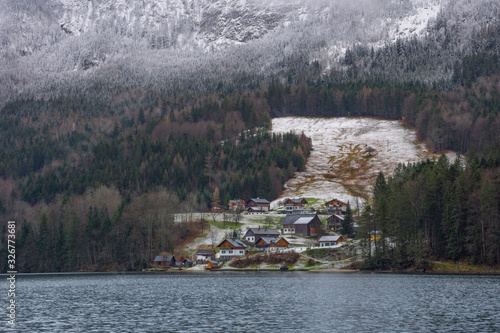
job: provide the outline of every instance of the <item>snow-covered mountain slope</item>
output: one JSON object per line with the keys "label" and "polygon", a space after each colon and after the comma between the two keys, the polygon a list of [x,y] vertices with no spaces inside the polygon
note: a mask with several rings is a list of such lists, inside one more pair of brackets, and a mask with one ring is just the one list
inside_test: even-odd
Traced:
{"label": "snow-covered mountain slope", "polygon": [[[329,47],[343,47],[352,43],[368,41],[380,45],[397,37],[406,37],[423,34],[429,20],[436,17],[438,11],[447,0],[381,0],[376,3],[366,0],[353,0],[349,2],[338,0],[327,1],[285,0],[264,1],[260,0],[163,0],[157,1],[145,0],[49,0],[41,2],[0,0],[0,7],[7,17],[0,21],[0,26],[5,36],[4,46],[8,44],[18,50],[34,50],[48,44],[54,45],[71,36],[94,35],[109,30],[118,37],[127,37],[147,40],[151,48],[187,48],[198,47],[209,50],[262,38],[272,31],[278,30],[279,34],[293,33],[305,29],[312,39],[323,33],[329,34],[331,38],[327,43]],[[48,33],[53,36],[52,40],[39,41]]]}
{"label": "snow-covered mountain slope", "polygon": [[[423,159],[437,157],[427,150],[425,145],[417,141],[416,131],[407,127],[396,121],[367,118],[314,118],[284,117],[272,119],[272,128],[275,133],[282,133],[292,131],[299,134],[303,133],[312,139],[312,150],[306,165],[305,171],[297,173],[294,177],[285,184],[285,189],[279,198],[294,197],[305,197],[322,199],[318,208],[326,201],[336,198],[353,204],[357,202],[361,204],[371,197],[371,190],[377,176],[381,171],[386,175],[391,175],[399,163],[419,162]],[[450,152],[447,156],[452,162],[456,155]]]}
{"label": "snow-covered mountain slope", "polygon": [[[449,78],[451,65],[463,55],[465,46],[456,44],[447,53],[439,49],[452,37],[459,44],[469,40],[471,33],[495,21],[500,7],[494,0],[380,0],[376,1],[368,0],[169,0],[49,0],[43,1],[21,0],[0,0],[0,84],[5,88],[0,90],[0,103],[15,98],[51,99],[75,91],[86,93],[88,87],[102,86],[135,88],[140,87],[153,87],[193,77],[200,82],[190,82],[187,89],[202,90],[221,82],[226,86],[236,81],[248,83],[248,77],[297,81],[298,74],[316,62],[325,76],[331,71],[346,71],[350,65],[345,60],[346,50],[361,46],[375,50],[405,38],[423,38],[430,35],[436,42],[428,46],[446,60],[437,66],[447,72],[443,74],[431,68],[421,74],[427,82]],[[386,58],[374,57],[356,64],[355,71],[365,66],[364,72],[376,67],[380,71],[374,75],[382,75],[395,66],[409,67],[425,66],[426,61],[416,58],[410,63],[386,64]],[[171,83],[182,91],[186,89],[184,82]],[[408,79],[419,80],[420,71],[416,70]]]}

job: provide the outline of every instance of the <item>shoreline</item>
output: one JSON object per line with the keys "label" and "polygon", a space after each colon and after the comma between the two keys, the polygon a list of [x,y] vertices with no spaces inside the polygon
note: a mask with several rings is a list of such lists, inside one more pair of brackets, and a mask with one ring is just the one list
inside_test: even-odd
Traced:
{"label": "shoreline", "polygon": [[[307,268],[292,269],[285,271],[278,269],[262,269],[255,268],[251,269],[228,269],[198,270],[178,269],[155,271],[95,271],[53,272],[27,273],[17,273],[16,276],[24,277],[29,276],[52,276],[57,275],[61,276],[68,275],[97,275],[146,274],[181,274],[192,273],[197,274],[201,273],[208,274],[214,272],[236,272],[240,273],[249,272],[273,272],[288,273],[299,272],[322,273],[341,273],[352,274],[356,273],[363,274],[395,274],[418,275],[473,275],[496,276],[500,275],[500,271],[468,271],[446,270],[431,270],[423,272],[419,271],[366,271],[347,269],[305,269]],[[9,273],[0,273],[0,277],[9,276]]]}

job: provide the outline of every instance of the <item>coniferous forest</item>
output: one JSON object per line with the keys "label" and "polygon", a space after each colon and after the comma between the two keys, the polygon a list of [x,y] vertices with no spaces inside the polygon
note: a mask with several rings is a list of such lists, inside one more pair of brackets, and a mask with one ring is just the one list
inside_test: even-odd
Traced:
{"label": "coniferous forest", "polygon": [[[271,201],[279,196],[286,181],[305,166],[311,147],[310,139],[297,133],[278,135],[270,133],[271,119],[280,116],[369,117],[401,120],[417,130],[418,135],[434,152],[455,151],[465,156],[452,164],[444,158],[400,166],[391,178],[381,174],[374,185],[373,198],[361,214],[358,238],[365,242],[366,269],[426,268],[430,260],[464,261],[495,266],[500,264],[500,43],[499,5],[493,1],[480,1],[465,15],[454,15],[468,5],[467,1],[452,2],[429,24],[425,38],[400,39],[375,48],[369,43],[374,36],[361,36],[356,25],[340,33],[330,21],[340,17],[323,18],[332,28],[310,39],[309,28],[319,30],[317,23],[294,25],[288,34],[277,33],[260,43],[232,47],[225,58],[219,50],[212,53],[179,51],[160,36],[132,34],[123,27],[97,27],[97,33],[68,38],[53,25],[42,42],[31,48],[2,48],[2,58],[9,61],[0,71],[0,220],[16,220],[19,272],[141,269],[161,250],[172,251],[198,236],[207,225],[192,218],[194,212],[208,212],[218,200],[223,204],[234,198],[264,197]],[[346,50],[339,60],[327,58],[328,34],[344,34]],[[12,11],[48,13],[50,4],[26,2],[15,7],[4,1],[0,5]],[[400,16],[410,4],[405,0],[403,8],[386,1],[383,5]],[[7,257],[6,229],[0,235],[0,255]],[[31,33],[18,38],[31,44],[41,36]],[[375,18],[355,10],[356,22]],[[3,24],[2,45],[8,45],[10,35]],[[186,213],[185,222],[174,221],[176,213]],[[74,49],[74,57],[56,57]],[[367,241],[375,234],[384,235],[371,242]],[[0,271],[6,271],[5,262],[0,261]],[[128,56],[116,56],[124,48]]]}

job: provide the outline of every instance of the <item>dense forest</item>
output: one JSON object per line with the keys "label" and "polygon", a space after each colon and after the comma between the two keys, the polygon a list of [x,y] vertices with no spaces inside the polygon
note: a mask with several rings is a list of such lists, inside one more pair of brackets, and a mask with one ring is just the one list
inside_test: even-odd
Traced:
{"label": "dense forest", "polygon": [[[174,34],[167,39],[151,33],[134,34],[122,20],[110,28],[104,19],[86,34],[67,36],[58,25],[50,24],[51,3],[25,1],[15,6],[0,0],[0,7],[17,13],[2,22],[0,85],[0,219],[16,220],[19,272],[121,269],[139,269],[161,250],[175,251],[202,231],[203,223],[192,221],[188,214],[207,211],[219,200],[224,203],[233,198],[266,197],[269,201],[278,197],[286,181],[304,167],[312,145],[304,135],[271,135],[271,118],[283,116],[372,117],[401,120],[416,129],[419,137],[435,152],[452,150],[466,155],[461,164],[441,160],[401,166],[391,178],[379,177],[371,204],[361,217],[364,225],[360,238],[376,230],[388,236],[367,250],[367,268],[425,266],[426,260],[439,258],[497,265],[499,261],[499,226],[500,64],[498,2],[484,0],[451,2],[427,25],[427,33],[421,38],[387,40],[390,20],[368,35],[363,32],[380,20],[381,13],[390,12],[394,19],[412,12],[412,3],[385,1],[372,14],[355,8],[330,8],[316,21],[304,21],[277,28],[260,41],[207,52],[183,48],[176,36],[196,32],[191,24],[161,28]],[[35,13],[47,29],[37,30],[27,26],[16,28],[21,16]],[[183,223],[174,223],[174,213],[187,213]],[[0,239],[2,256],[6,254],[5,229]]]}
{"label": "dense forest", "polygon": [[468,261],[475,264],[499,265],[500,261],[500,150],[498,149],[487,158],[473,158],[463,167],[458,159],[451,165],[443,154],[436,162],[429,160],[407,165],[400,165],[393,176],[387,178],[381,173],[376,180],[372,205],[367,205],[361,215],[361,227],[358,237],[364,239],[367,259],[362,267],[368,269],[404,269],[412,267],[422,270],[430,268],[430,260],[446,259],[456,261]]}

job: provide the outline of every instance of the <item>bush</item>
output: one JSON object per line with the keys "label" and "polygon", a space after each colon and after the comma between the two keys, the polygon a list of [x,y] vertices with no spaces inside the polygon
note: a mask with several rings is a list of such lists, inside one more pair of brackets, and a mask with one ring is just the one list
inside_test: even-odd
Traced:
{"label": "bush", "polygon": [[277,264],[290,265],[295,264],[298,260],[300,256],[297,252],[287,252],[285,253],[257,254],[253,256],[249,256],[233,260],[230,264],[231,267],[244,268],[255,265],[259,265],[263,263],[273,264]]}

